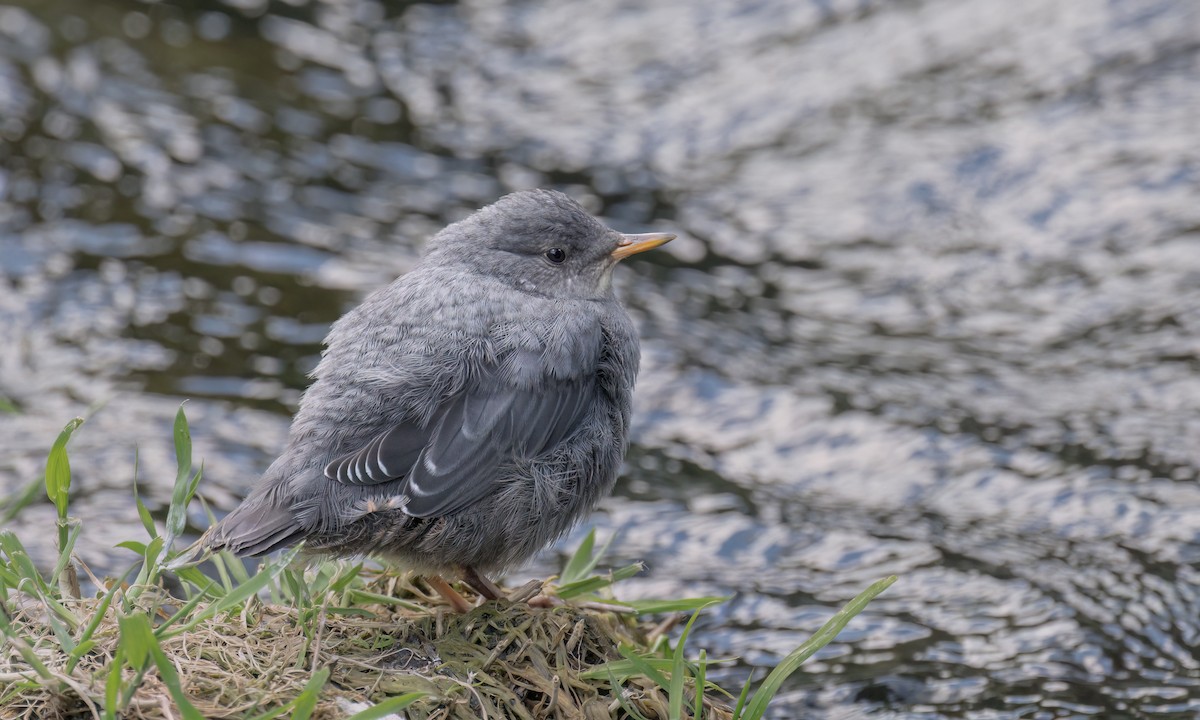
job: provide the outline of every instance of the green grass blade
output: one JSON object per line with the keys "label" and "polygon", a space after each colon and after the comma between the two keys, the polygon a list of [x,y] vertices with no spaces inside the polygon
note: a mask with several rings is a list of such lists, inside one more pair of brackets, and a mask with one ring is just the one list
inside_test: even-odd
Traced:
{"label": "green grass blade", "polygon": [[[76,642],[71,633],[70,629],[63,624],[62,620],[56,612],[45,613],[44,619],[51,629],[60,646],[69,653],[76,648]],[[72,628],[78,625],[80,621],[72,615],[70,619],[74,621],[72,624]],[[47,598],[43,597],[42,600],[49,606]]]}
{"label": "green grass blade", "polygon": [[160,677],[166,686],[185,720],[205,720],[204,716],[190,703],[183,688],[175,666],[161,649],[155,638],[151,635],[152,646],[151,651],[159,672]]}
{"label": "green grass blade", "polygon": [[77,664],[90,647],[84,647],[88,644],[105,617],[116,593],[135,568],[131,567],[120,578],[113,581],[112,585],[104,595],[94,611],[91,619],[80,634],[80,644],[69,654],[66,670],[66,674],[71,674]]}
{"label": "green grass blade", "polygon": [[303,576],[290,568],[284,568],[281,577],[280,588],[285,598],[290,601],[298,610],[312,605],[312,598],[306,585]]}
{"label": "green grass blade", "polygon": [[[618,648],[620,654],[628,661],[632,664],[639,674],[643,675],[665,690],[668,690],[670,686],[668,681],[664,675],[645,658],[639,655],[635,649],[628,646],[623,645]],[[672,662],[668,660],[667,663]]]}
{"label": "green grass blade", "polygon": [[15,414],[19,414],[19,410],[15,404],[11,400],[4,396],[0,396],[0,412]]}
{"label": "green grass blade", "polygon": [[59,434],[47,458],[45,477],[47,496],[56,507],[57,517],[57,546],[60,558],[58,565],[61,569],[56,571],[51,580],[59,586],[62,596],[67,597],[75,596],[78,585],[78,580],[70,563],[70,532],[68,516],[69,499],[71,480],[71,471],[66,446],[75,430],[84,422],[83,418],[77,417],[70,421]]}
{"label": "green grass blade", "polygon": [[291,708],[291,704],[290,703],[272,709],[261,714],[246,718],[246,720],[272,720],[283,715],[285,713],[289,712]]}
{"label": "green grass blade", "polygon": [[347,720],[380,720],[392,714],[403,710],[417,700],[428,695],[424,692],[416,691],[388,698],[347,718]]}
{"label": "green grass blade", "polygon": [[153,641],[153,635],[148,618],[143,613],[136,613],[132,615],[122,615],[118,616],[119,638],[119,645],[124,651],[125,657],[134,668],[140,670],[145,668],[151,656],[150,646]]}
{"label": "green grass blade", "polygon": [[344,593],[350,584],[358,578],[363,569],[363,564],[360,562],[340,570],[338,574],[329,584],[329,591],[338,594]]}
{"label": "green grass blade", "polygon": [[583,680],[592,680],[607,679],[611,674],[623,681],[631,677],[646,673],[640,668],[644,665],[648,665],[660,674],[671,670],[672,664],[671,659],[639,656],[639,663],[635,664],[627,659],[609,661],[605,663],[580,673],[578,677]]}
{"label": "green grass blade", "polygon": [[147,544],[134,540],[128,540],[116,544],[114,547],[130,550],[140,556],[144,557],[146,552]]}
{"label": "green grass blade", "polygon": [[135,447],[133,476],[132,483],[132,491],[136,507],[140,520],[148,535],[152,539],[158,536],[156,527],[153,518],[139,495],[137,476],[138,478],[139,454]]}
{"label": "green grass blade", "polygon": [[693,718],[699,720],[703,717],[703,712],[706,683],[706,678],[707,656],[706,651],[702,649],[699,654],[696,667],[695,688],[695,694],[693,712]]}
{"label": "green grass blade", "polygon": [[668,688],[668,717],[672,720],[682,720],[683,692],[687,666],[683,652],[683,638],[680,639],[673,654],[671,673]]}
{"label": "green grass blade", "polygon": [[626,700],[624,690],[620,682],[610,670],[608,677],[611,689],[613,694],[620,706],[631,719],[636,720],[646,720],[645,716],[639,712]]}
{"label": "green grass blade", "polygon": [[42,592],[35,587],[34,591],[45,606],[60,618],[64,620],[73,628],[78,626],[80,622],[74,613],[50,596]]}
{"label": "green grass blade", "polygon": [[329,677],[331,671],[327,668],[320,668],[306,684],[299,696],[293,702],[293,709],[292,720],[308,720],[314,711],[319,698],[319,694]]}
{"label": "green grass blade", "polygon": [[8,644],[17,651],[26,662],[52,687],[57,687],[58,683],[47,667],[43,664],[31,645],[20,634],[12,625],[9,617],[4,607],[0,605],[0,635],[7,639]]}
{"label": "green grass blade", "polygon": [[578,581],[558,586],[555,592],[559,598],[566,600],[578,596],[595,592],[616,582],[635,576],[643,570],[644,566],[640,563],[635,563],[616,570],[604,576],[594,576]]}
{"label": "green grass blade", "polygon": [[[669,717],[673,720],[679,720],[682,716],[684,682],[688,667],[685,656],[685,647],[687,639],[694,624],[704,609],[716,603],[710,603],[696,609],[682,631],[672,655],[672,670],[668,695],[669,711]],[[701,693],[703,686],[699,686]]]}
{"label": "green grass blade", "polygon": [[890,576],[874,583],[848,603],[828,621],[808,640],[791,653],[764,679],[745,709],[747,720],[757,720],[764,715],[770,702],[787,678],[797,670],[803,662],[834,639],[852,618],[859,614],[872,600],[898,580],[896,576]]}
{"label": "green grass blade", "polygon": [[372,603],[386,605],[392,605],[409,610],[420,611],[428,610],[428,608],[412,602],[399,598],[363,590],[355,589],[350,589],[347,594],[347,599],[353,604],[365,604]]}
{"label": "green grass blade", "polygon": [[61,619],[66,621],[72,628],[78,627],[80,620],[73,612],[52,597],[43,593],[38,592],[39,597],[45,606]]}
{"label": "green grass blade", "polygon": [[192,462],[192,451],[190,432],[184,410],[184,404],[181,403],[176,415],[173,427],[173,437],[177,462],[177,475],[175,483],[176,488],[187,481],[191,474]]}
{"label": "green grass blade", "polygon": [[73,550],[82,529],[82,525],[77,518],[69,518],[66,524],[68,532],[67,540],[65,546],[60,550],[60,554],[53,572],[54,576],[56,576],[63,572],[70,559],[70,554]]}
{"label": "green grass blade", "polygon": [[119,643],[110,666],[105,685],[104,720],[116,720],[116,713],[119,709],[119,697],[121,693],[122,669],[125,664],[125,650]]}
{"label": "green grass blade", "polygon": [[9,683],[7,687],[0,696],[0,707],[7,707],[10,701],[11,701],[30,687],[35,686],[31,684],[36,681],[28,681],[24,683]]}
{"label": "green grass blade", "polygon": [[75,569],[70,564],[73,551],[82,530],[82,526],[76,518],[66,520],[67,532],[65,543],[59,550],[59,556],[51,577],[65,579],[65,585],[60,581],[60,591],[63,597],[74,597],[78,594],[74,591],[78,588],[78,579],[75,574]]}
{"label": "green grass blade", "polygon": [[135,694],[141,687],[149,667],[148,667],[136,671],[133,678],[130,682],[121,684],[122,692],[118,701],[120,709],[126,708],[132,701]]}
{"label": "green grass blade", "polygon": [[216,571],[221,584],[221,587],[226,594],[232,591],[236,586],[241,584],[241,582],[235,582],[232,577],[229,569],[231,565],[240,565],[242,561],[231,554],[223,552],[217,552],[210,558]]}
{"label": "green grass blade", "polygon": [[618,604],[626,605],[636,610],[640,614],[654,614],[680,612],[692,612],[698,609],[726,602],[733,596],[707,596],[705,597],[685,598],[669,600],[654,600],[622,601]]}
{"label": "green grass blade", "polygon": [[207,619],[241,606],[244,602],[274,581],[288,564],[296,557],[300,550],[299,545],[265,567],[256,575],[247,581],[233,588],[228,594],[196,613],[166,637],[171,637],[194,628]]}
{"label": "green grass blade", "polygon": [[732,720],[740,720],[752,685],[753,674],[746,681],[739,695],[733,712],[731,716]]}
{"label": "green grass blade", "polygon": [[176,668],[162,650],[154,633],[148,616],[142,613],[136,613],[132,615],[119,617],[120,643],[131,663],[136,668],[144,670],[151,659],[155,663],[160,677],[185,720],[204,720],[204,718],[189,701],[184,691]]}
{"label": "green grass blade", "polygon": [[236,584],[245,583],[251,578],[242,559],[228,551],[223,551],[218,555],[227,560],[226,567],[230,576]]}
{"label": "green grass blade", "polygon": [[166,522],[166,540],[163,552],[169,551],[173,543],[185,530],[187,518],[187,508],[196,491],[203,469],[193,472],[191,439],[183,404],[181,404],[175,419],[173,433],[177,464],[177,473]]}
{"label": "green grass blade", "polygon": [[44,486],[44,478],[35,478],[26,484],[24,488],[13,494],[0,499],[0,524],[6,524],[12,521],[23,509],[37,500],[40,491]]}
{"label": "green grass blade", "polygon": [[31,583],[45,593],[50,593],[49,587],[32,562],[20,541],[11,530],[0,531],[0,549],[9,559],[9,566],[12,572],[16,573],[20,579],[17,583],[9,583],[15,586],[25,583]]}
{"label": "green grass blade", "polygon": [[354,617],[371,618],[375,618],[376,614],[361,608],[347,607],[328,607],[323,610],[330,616]]}
{"label": "green grass blade", "polygon": [[[197,593],[166,620],[153,630],[156,637],[162,639],[167,633],[171,626],[183,619],[189,617],[198,605],[207,597],[205,589]],[[215,584],[212,580],[209,585]]]}
{"label": "green grass blade", "polygon": [[583,569],[591,564],[592,552],[595,540],[595,529],[592,528],[569,559],[560,576],[560,582],[564,585],[586,578],[589,573]]}
{"label": "green grass blade", "polygon": [[141,594],[139,588],[153,582],[159,572],[155,562],[160,555],[164,542],[164,537],[155,537],[145,546],[143,565],[131,588],[129,595],[131,599]]}
{"label": "green grass blade", "polygon": [[221,585],[195,567],[184,567],[173,570],[173,573],[190,587],[189,593],[197,592],[212,599],[218,599],[227,593]]}
{"label": "green grass blade", "polygon": [[335,571],[333,563],[324,562],[311,569],[303,569],[296,573],[296,577],[303,586],[303,592],[314,602],[325,594],[332,576]]}
{"label": "green grass blade", "polygon": [[0,531],[0,549],[8,558],[7,568],[0,569],[0,577],[6,585],[17,591],[37,597],[47,608],[67,622],[74,628],[79,624],[78,617],[55,599],[53,589],[49,586],[38,571],[18,538],[10,531]]}
{"label": "green grass blade", "polygon": [[66,446],[73,433],[85,420],[80,417],[76,417],[65,426],[54,443],[48,457],[46,466],[45,477],[47,496],[55,506],[60,520],[65,520],[67,516],[71,475],[69,462],[66,450]]}
{"label": "green grass blade", "polygon": [[595,540],[595,530],[591,529],[579,547],[569,560],[560,577],[559,585],[565,585],[574,583],[589,577],[600,560],[604,557],[616,535],[611,536],[598,551],[593,552]]}

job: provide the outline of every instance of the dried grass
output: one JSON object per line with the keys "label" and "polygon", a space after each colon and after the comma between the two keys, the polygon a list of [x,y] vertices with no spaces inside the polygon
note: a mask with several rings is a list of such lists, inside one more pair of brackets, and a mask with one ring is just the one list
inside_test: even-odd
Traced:
{"label": "dried grass", "polygon": [[[345,718],[347,703],[373,701],[414,691],[428,693],[405,710],[408,718],[456,718],[588,720],[623,716],[609,680],[583,679],[580,675],[622,658],[616,649],[623,644],[647,653],[653,625],[608,612],[569,606],[538,608],[523,602],[488,602],[461,616],[408,576],[383,573],[368,578],[364,589],[412,604],[365,604],[352,607],[324,606],[308,626],[295,606],[251,600],[239,611],[212,618],[185,633],[162,641],[162,649],[175,666],[188,699],[205,718],[248,718],[293,701],[320,668],[329,668],[330,678],[311,717],[321,719]],[[98,717],[104,703],[106,674],[121,641],[117,621],[105,617],[93,635],[94,645],[71,674],[75,688],[59,692],[40,682],[29,682],[29,665],[11,647],[0,651],[0,719],[69,720]],[[45,666],[64,677],[67,657],[48,625],[41,604],[32,603],[10,612],[15,630],[28,639]],[[179,717],[170,693],[154,669],[148,672],[121,717],[130,720],[161,720]],[[644,678],[631,678],[625,685],[625,701],[650,719],[667,717],[668,699],[665,689]],[[181,602],[158,589],[138,599],[148,607],[175,607]],[[93,617],[98,599],[72,600],[70,609],[86,623]],[[720,699],[706,700],[706,718],[729,718],[730,710]]]}
{"label": "dried grass", "polygon": [[[137,574],[131,585],[100,582],[73,555],[81,523],[68,515],[71,479],[66,445],[83,419],[69,421],[49,452],[45,481],[47,496],[56,506],[59,559],[52,573],[42,574],[14,533],[0,529],[0,720],[136,720],[228,718],[267,720],[288,714],[294,720],[341,718],[378,720],[385,709],[403,709],[407,717],[543,720],[654,719],[761,720],[782,684],[897,578],[883,578],[858,595],[753,688],[748,680],[732,711],[714,693],[728,697],[706,679],[707,654],[688,662],[683,651],[695,614],[671,649],[664,636],[674,623],[639,624],[631,613],[695,612],[728,598],[699,597],[613,604],[610,586],[641,571],[639,563],[596,574],[603,547],[596,551],[594,533],[584,539],[553,586],[518,588],[509,601],[487,602],[460,616],[407,575],[363,572],[363,566],[325,562],[305,571],[292,564],[300,548],[265,563],[252,577],[234,557],[221,553],[210,557],[215,573],[207,576],[192,564],[192,551],[174,552],[201,476],[192,465],[189,429],[181,407],[173,427],[178,471],[163,534],[136,493],[133,498],[149,540],[120,543],[142,557],[125,577]],[[92,598],[80,598],[79,570],[105,591]],[[560,602],[546,609],[523,601],[540,590]],[[35,497],[29,490],[1,509],[11,516]]]}

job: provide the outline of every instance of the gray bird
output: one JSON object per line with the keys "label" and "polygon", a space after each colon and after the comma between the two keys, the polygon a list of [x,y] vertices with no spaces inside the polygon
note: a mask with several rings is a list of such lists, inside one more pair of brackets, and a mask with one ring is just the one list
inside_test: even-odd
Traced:
{"label": "gray bird", "polygon": [[639,344],[634,325],[612,291],[611,274],[618,260],[671,241],[671,234],[624,235],[608,229],[562,192],[538,190],[513,193],[437,233],[418,267],[375,293],[332,325],[323,355],[294,419],[286,447],[240,505],[202,537],[201,547],[255,556],[304,541],[308,550],[335,556],[374,555],[418,571],[461,612],[468,606],[439,575],[457,573],[486,598],[500,595],[486,575],[518,565],[567,531],[611,490],[627,446],[632,392],[639,366]]}

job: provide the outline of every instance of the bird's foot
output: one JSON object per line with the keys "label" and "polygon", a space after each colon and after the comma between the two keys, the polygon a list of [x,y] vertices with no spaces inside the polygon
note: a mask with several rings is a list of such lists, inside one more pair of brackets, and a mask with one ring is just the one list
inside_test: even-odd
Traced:
{"label": "bird's foot", "polygon": [[[622,614],[636,613],[633,608],[618,604],[591,600],[570,602],[561,598],[549,591],[545,582],[534,580],[508,593],[473,568],[464,566],[461,570],[464,581],[483,598],[487,600],[505,599],[511,602],[527,602],[530,607],[547,608],[568,606],[583,609]],[[430,575],[425,578],[427,583],[451,606],[454,611],[461,614],[469,612],[474,606],[448,583],[445,579],[437,575]]]}
{"label": "bird's foot", "polygon": [[451,606],[454,611],[460,614],[464,614],[473,609],[473,606],[444,579],[438,575],[429,575],[425,577],[426,582]]}
{"label": "bird's foot", "polygon": [[486,599],[491,600],[497,600],[506,597],[505,592],[489,579],[474,568],[469,566],[462,567],[463,578],[468,585]]}

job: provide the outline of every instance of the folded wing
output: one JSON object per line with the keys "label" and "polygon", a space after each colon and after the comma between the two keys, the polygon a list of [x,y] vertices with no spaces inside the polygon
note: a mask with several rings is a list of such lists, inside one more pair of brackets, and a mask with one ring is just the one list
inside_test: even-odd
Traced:
{"label": "folded wing", "polygon": [[537,384],[533,389],[499,382],[495,373],[486,373],[472,388],[448,400],[425,427],[410,422],[392,427],[360,448],[331,462],[325,469],[326,477],[350,485],[376,485],[399,482],[398,492],[409,497],[404,511],[416,517],[436,517],[455,513],[497,490],[504,466],[514,461],[533,458],[553,449],[579,429],[594,397],[595,376]]}

